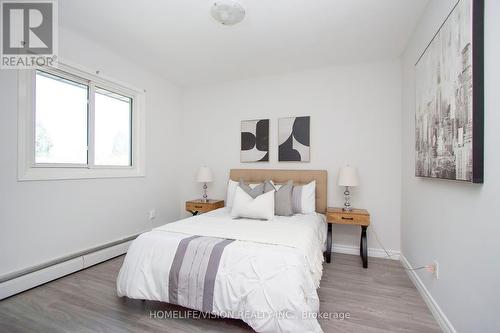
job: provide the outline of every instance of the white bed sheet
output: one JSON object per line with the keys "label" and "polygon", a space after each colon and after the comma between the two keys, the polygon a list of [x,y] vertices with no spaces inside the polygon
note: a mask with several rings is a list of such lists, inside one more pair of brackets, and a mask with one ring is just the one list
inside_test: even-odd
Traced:
{"label": "white bed sheet", "polygon": [[213,300],[213,313],[219,315],[243,320],[258,332],[323,332],[314,314],[319,311],[319,299],[316,291],[321,275],[316,263],[310,262],[319,259],[321,266],[326,232],[325,215],[317,214],[297,215],[290,217],[276,217],[273,221],[236,220],[230,219],[228,208],[222,208],[215,211],[162,226],[139,236],[131,245],[119,274],[117,284],[118,295],[138,299],[145,299],[169,302],[169,272],[178,245],[181,240],[194,235],[237,239],[227,246],[222,254],[215,282]]}

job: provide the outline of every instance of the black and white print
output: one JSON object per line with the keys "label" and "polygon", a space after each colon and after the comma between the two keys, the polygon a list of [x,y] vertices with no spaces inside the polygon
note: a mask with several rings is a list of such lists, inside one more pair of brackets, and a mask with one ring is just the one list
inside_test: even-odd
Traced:
{"label": "black and white print", "polygon": [[[482,122],[482,107],[476,107],[473,98],[473,89],[476,95],[476,88],[473,83],[473,32],[472,24],[473,10],[473,0],[460,0],[416,64],[416,88],[415,145],[416,153],[415,172],[416,176],[467,181],[482,181],[482,152],[474,157],[473,148],[476,150],[478,141],[474,145],[473,140],[482,140],[478,135],[482,135],[482,126],[476,122]],[[478,91],[477,99],[481,98]],[[478,150],[483,150],[481,144]]]}
{"label": "black and white print", "polygon": [[241,122],[241,147],[240,158],[241,162],[265,162],[269,161],[269,119],[263,119],[261,120],[246,120]]}
{"label": "black and white print", "polygon": [[301,117],[280,118],[278,121],[278,139],[279,143],[278,156],[279,161],[285,161],[310,162],[310,116],[305,116]]}

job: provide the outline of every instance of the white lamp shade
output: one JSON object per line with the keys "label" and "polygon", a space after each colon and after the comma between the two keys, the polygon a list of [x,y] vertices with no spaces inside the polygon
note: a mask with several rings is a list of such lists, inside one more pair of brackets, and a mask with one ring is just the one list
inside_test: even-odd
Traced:
{"label": "white lamp shade", "polygon": [[351,186],[349,187],[357,186],[359,185],[359,181],[356,167],[346,166],[339,169],[338,184],[340,186]]}
{"label": "white lamp shade", "polygon": [[197,173],[197,181],[205,183],[212,182],[212,174],[210,168],[207,167],[207,166],[204,166],[200,167]]}

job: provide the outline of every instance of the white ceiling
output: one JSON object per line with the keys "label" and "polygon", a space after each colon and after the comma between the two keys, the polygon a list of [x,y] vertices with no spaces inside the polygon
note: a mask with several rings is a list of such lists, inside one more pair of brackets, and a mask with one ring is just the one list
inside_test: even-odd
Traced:
{"label": "white ceiling", "polygon": [[136,62],[140,62],[174,83],[185,86],[246,78],[339,64],[354,63],[396,58],[400,55],[428,0],[239,0],[246,10],[246,18],[236,26],[223,26],[211,17],[210,8],[215,0],[90,0],[70,1],[59,1],[59,17],[62,25],[106,45],[118,53]]}

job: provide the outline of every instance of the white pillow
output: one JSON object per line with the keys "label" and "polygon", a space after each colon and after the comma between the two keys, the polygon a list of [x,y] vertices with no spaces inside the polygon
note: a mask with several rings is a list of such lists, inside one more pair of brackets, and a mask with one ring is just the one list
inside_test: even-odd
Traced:
{"label": "white pillow", "polygon": [[230,208],[233,206],[233,202],[236,190],[236,187],[237,189],[239,183],[229,179],[227,188],[226,199],[226,207]]}
{"label": "white pillow", "polygon": [[270,220],[274,218],[274,191],[270,191],[259,196],[254,199],[242,189],[238,186],[235,192],[233,204],[231,212],[231,216],[234,218],[242,217],[244,218],[259,219]]}
{"label": "white pillow", "polygon": [[315,213],[315,195],[316,183],[317,182],[313,181],[305,185],[301,185],[294,186],[292,194],[292,208],[294,213],[306,214]]}
{"label": "white pillow", "polygon": [[[233,205],[234,198],[236,190],[236,189],[239,185],[239,182],[234,181],[230,179],[229,178],[226,194],[226,207],[231,208]],[[259,185],[261,184],[259,183],[255,184],[249,184],[250,188],[254,188]]]}

